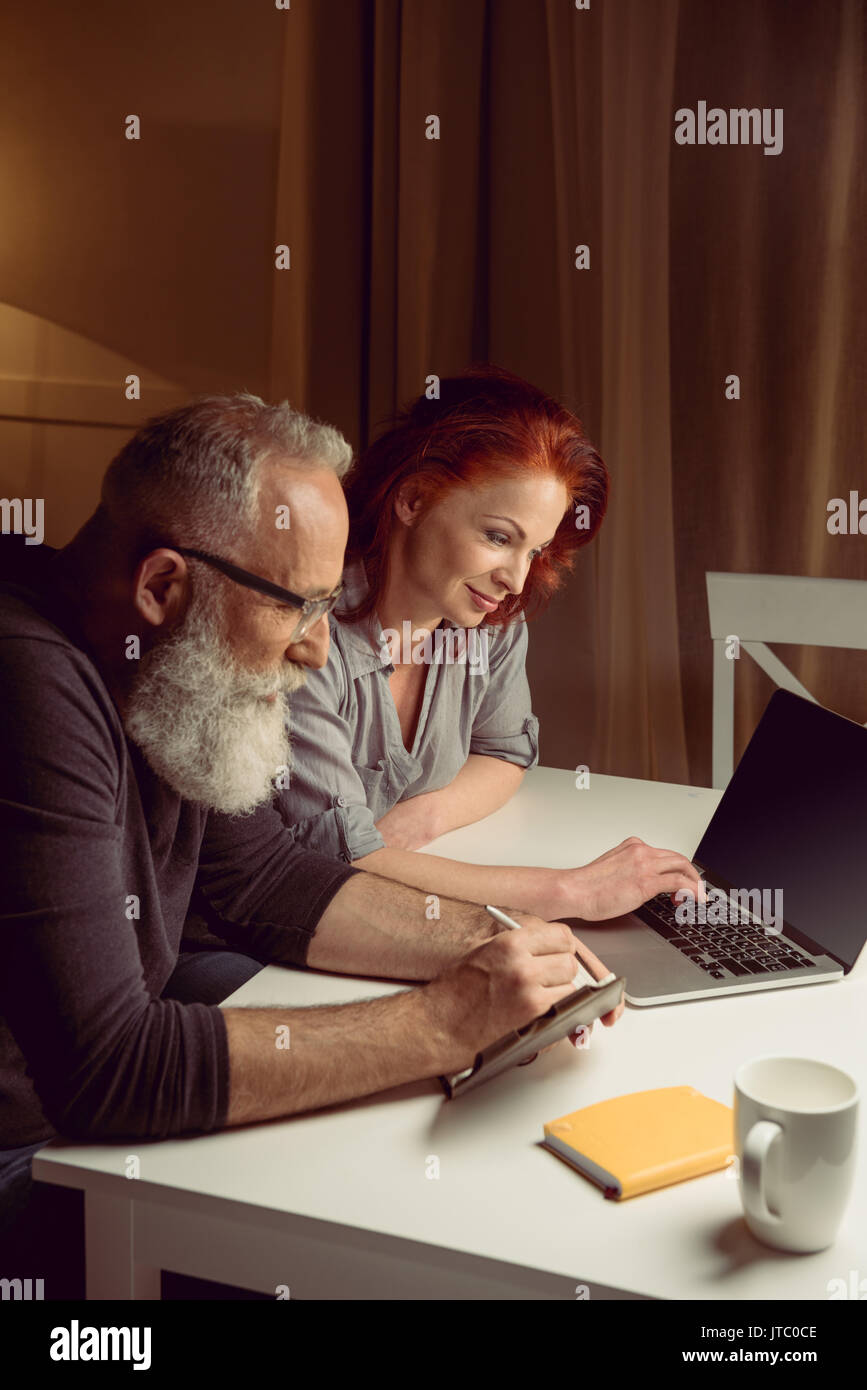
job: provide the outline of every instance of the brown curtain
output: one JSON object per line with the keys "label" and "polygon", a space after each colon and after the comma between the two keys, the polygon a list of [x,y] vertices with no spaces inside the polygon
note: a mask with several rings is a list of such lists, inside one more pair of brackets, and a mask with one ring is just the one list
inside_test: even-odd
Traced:
{"label": "brown curtain", "polygon": [[[867,496],[863,401],[865,372],[864,167],[864,6],[857,0],[761,2],[681,7],[674,102],[678,108],[710,95],[719,106],[757,105],[784,108],[784,152],[768,158],[755,148],[713,149],[680,146],[672,158],[671,269],[673,495],[683,698],[688,716],[691,773],[695,782],[710,782],[710,651],[704,583],[706,569],[867,579],[867,536],[831,536],[827,530],[827,501],[858,488]],[[820,702],[860,722],[867,720],[867,652],[777,646],[773,649]],[[735,756],[739,755],[773,689],[772,681],[745,656],[736,669]],[[722,382],[732,372],[740,376],[741,400],[725,400]]]}
{"label": "brown curtain", "polygon": [[[863,7],[859,0],[733,0],[724,6],[663,0],[608,0],[581,12],[563,0],[375,0],[355,6],[296,0],[285,33],[284,96],[275,241],[293,241],[293,271],[276,282],[271,389],[342,425],[357,446],[433,372],[441,375],[479,358],[501,362],[558,395],[579,412],[613,474],[612,505],[600,536],[531,636],[530,671],[545,763],[672,781],[710,782],[711,658],[704,581],[706,569],[867,578],[864,537],[829,537],[826,501],[867,482],[863,465],[864,269],[856,250],[863,238]],[[784,150],[768,157],[760,147],[678,146],[674,141],[674,111],[702,100],[721,107],[784,108]],[[862,721],[867,717],[867,653],[778,650],[819,700]],[[737,671],[737,756],[773,686],[745,657]],[[740,400],[725,399],[726,377],[740,377]],[[577,245],[590,249],[590,269],[574,268]],[[439,117],[440,139],[425,139],[425,121]]]}

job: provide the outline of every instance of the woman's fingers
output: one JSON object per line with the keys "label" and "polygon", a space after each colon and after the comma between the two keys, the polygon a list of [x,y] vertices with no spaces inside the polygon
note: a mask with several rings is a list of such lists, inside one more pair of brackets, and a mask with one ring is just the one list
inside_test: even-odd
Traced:
{"label": "woman's fingers", "polygon": [[[674,883],[666,882],[662,891],[667,892],[676,906],[691,899],[695,902],[703,903],[707,901],[707,894],[702,883],[701,888],[697,888],[694,882],[685,876],[676,876]],[[688,894],[688,898],[681,897],[677,900],[677,894]]]}

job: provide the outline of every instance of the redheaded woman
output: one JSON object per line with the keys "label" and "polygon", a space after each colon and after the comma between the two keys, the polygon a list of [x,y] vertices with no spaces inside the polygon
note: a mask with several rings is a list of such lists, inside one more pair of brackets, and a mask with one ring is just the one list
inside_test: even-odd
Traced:
{"label": "redheaded woman", "polygon": [[420,396],[357,460],[345,482],[351,524],[343,593],[331,620],[330,658],[290,698],[290,726],[293,756],[289,786],[280,799],[281,813],[297,839],[358,866],[435,893],[477,902],[507,904],[551,919],[569,915],[597,921],[630,910],[659,891],[693,890],[699,876],[682,855],[628,841],[585,867],[556,869],[466,864],[416,852],[439,835],[493,813],[511,797],[538,758],[537,728],[525,670],[528,617],[542,608],[603,522],[609,475],[575,415],[542,391],[504,370],[485,365],[442,380],[438,400]]}

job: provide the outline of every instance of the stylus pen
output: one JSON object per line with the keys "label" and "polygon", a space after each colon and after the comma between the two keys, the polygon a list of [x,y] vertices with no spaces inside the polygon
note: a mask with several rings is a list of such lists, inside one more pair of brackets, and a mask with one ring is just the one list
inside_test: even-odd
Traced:
{"label": "stylus pen", "polygon": [[[601,980],[597,981],[586,968],[579,953],[575,951],[575,956],[579,963],[580,969],[573,982],[576,987],[589,983],[595,987],[607,984],[617,977],[611,972]],[[485,905],[485,909],[493,919],[506,927],[514,930],[521,929],[521,924],[517,922],[499,909],[490,905]]]}

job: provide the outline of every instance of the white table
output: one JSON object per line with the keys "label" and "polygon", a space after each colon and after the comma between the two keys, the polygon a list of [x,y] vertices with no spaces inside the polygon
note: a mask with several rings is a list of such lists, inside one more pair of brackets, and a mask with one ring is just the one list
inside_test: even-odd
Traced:
{"label": "white table", "polygon": [[[855,1073],[866,1095],[867,952],[843,982],[627,1011],[613,1029],[595,1025],[589,1048],[562,1045],[450,1104],[435,1081],[407,1085],[368,1099],[277,1122],[152,1144],[78,1145],[54,1142],[35,1157],[35,1177],[85,1191],[88,1298],[159,1298],[160,1268],[274,1294],[280,1285],[296,1298],[573,1299],[582,1285],[592,1298],[827,1299],[827,1281],[867,1269],[867,1150],[863,1143],[855,1192],[836,1246],[816,1255],[779,1254],[753,1240],[741,1220],[737,1181],[723,1171],[617,1204],[539,1145],[543,1122],[587,1104],[630,1091],[686,1083],[730,1105],[734,1070],[746,1058],[769,1052],[816,1055]],[[720,792],[593,775],[590,789],[578,791],[572,773],[536,768],[509,805],[480,824],[441,838],[433,852],[478,862],[556,864],[584,863],[630,834],[692,855]],[[268,967],[226,1001],[226,1005],[301,1005],[378,996],[401,986]],[[126,1177],[128,1155],[140,1158],[140,1177]]]}

